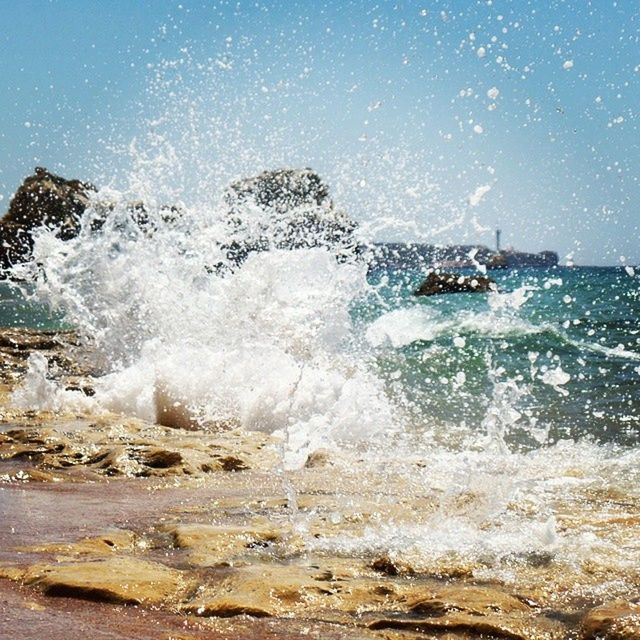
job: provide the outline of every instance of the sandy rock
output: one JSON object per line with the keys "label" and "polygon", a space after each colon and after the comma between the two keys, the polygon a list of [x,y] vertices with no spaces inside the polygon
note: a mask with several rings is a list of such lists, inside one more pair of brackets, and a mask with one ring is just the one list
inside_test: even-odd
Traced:
{"label": "sandy rock", "polygon": [[185,577],[183,573],[160,564],[131,557],[115,557],[107,559],[85,562],[64,563],[31,567],[24,573],[23,583],[40,588],[47,596],[62,596],[124,604],[160,605],[164,603],[174,602],[184,596],[193,586],[191,581]]}
{"label": "sandy rock", "polygon": [[11,384],[15,383],[16,378],[27,369],[27,361],[31,353],[41,353],[51,362],[73,374],[78,373],[81,369],[80,365],[73,358],[73,351],[79,342],[75,333],[70,331],[41,331],[29,329],[10,328],[0,328],[0,380]]}
{"label": "sandy rock", "polygon": [[410,612],[423,615],[442,615],[454,611],[459,611],[475,615],[485,615],[490,612],[500,611],[504,613],[523,612],[530,612],[531,608],[520,600],[511,595],[495,589],[475,587],[448,587],[438,591],[436,597],[421,598],[407,604]]}
{"label": "sandy rock", "polygon": [[[63,429],[45,427],[26,427],[10,429],[0,435],[0,461],[9,461],[31,477],[61,471],[111,477],[199,477],[214,473],[243,471],[252,468],[268,468],[277,463],[277,454],[264,447],[269,440],[268,436],[248,433],[237,430],[221,433],[205,431],[185,431],[149,424],[133,419],[123,420],[121,416],[106,414],[98,421],[79,424],[77,429]],[[27,422],[25,413],[15,413],[16,420]],[[38,414],[33,423],[42,421],[43,414]],[[55,421],[47,416],[46,423],[51,424]]]}
{"label": "sandy rock", "polygon": [[118,552],[129,552],[135,549],[139,541],[138,537],[134,532],[120,529],[114,529],[99,536],[87,537],[76,542],[66,543],[55,543],[19,548],[20,551],[35,553],[53,553],[77,556],[81,555],[100,556],[108,556]]}
{"label": "sandy rock", "polygon": [[480,587],[450,586],[426,597],[407,602],[408,613],[412,616],[396,616],[378,619],[368,626],[372,629],[398,629],[413,630],[425,633],[448,632],[467,633],[473,635],[486,634],[491,637],[506,638],[513,640],[539,640],[550,638],[561,638],[564,633],[562,625],[536,616],[536,611],[517,598],[496,589]]}
{"label": "sandy rock", "polygon": [[640,636],[640,604],[618,602],[603,605],[593,609],[587,613],[583,620],[581,628],[581,637],[585,640],[637,640]]}
{"label": "sandy rock", "polygon": [[182,609],[196,615],[212,617],[228,617],[254,611],[249,614],[261,617],[298,615],[337,620],[350,621],[356,612],[373,611],[386,607],[395,600],[402,600],[402,595],[384,581],[359,578],[334,572],[328,568],[295,565],[261,564],[256,563],[230,572],[217,583],[203,589]]}
{"label": "sandy rock", "polygon": [[190,563],[201,566],[209,566],[230,565],[253,550],[268,550],[277,544],[283,541],[284,532],[273,527],[231,526],[217,526],[202,524],[178,524],[164,529],[172,536],[175,547],[188,551]]}

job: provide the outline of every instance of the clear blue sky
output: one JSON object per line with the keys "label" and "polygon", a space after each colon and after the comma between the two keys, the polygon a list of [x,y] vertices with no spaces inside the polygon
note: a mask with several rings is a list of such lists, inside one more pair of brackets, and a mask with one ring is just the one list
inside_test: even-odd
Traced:
{"label": "clear blue sky", "polygon": [[640,103],[640,4],[634,0],[410,2],[244,2],[85,0],[0,0],[0,209],[5,209],[20,180],[39,164],[62,174],[123,188],[141,176],[159,200],[176,199],[205,206],[233,178],[284,165],[311,166],[329,180],[334,198],[381,239],[420,239],[441,242],[493,242],[493,228],[502,226],[504,242],[527,250],[555,249],[583,264],[640,263],[639,144],[637,108]]}

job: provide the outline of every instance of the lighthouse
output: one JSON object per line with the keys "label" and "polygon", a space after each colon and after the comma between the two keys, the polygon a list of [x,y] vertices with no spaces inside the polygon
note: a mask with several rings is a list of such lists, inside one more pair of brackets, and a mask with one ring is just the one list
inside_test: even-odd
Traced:
{"label": "lighthouse", "polygon": [[500,245],[501,231],[500,229],[496,229],[496,253],[500,253]]}

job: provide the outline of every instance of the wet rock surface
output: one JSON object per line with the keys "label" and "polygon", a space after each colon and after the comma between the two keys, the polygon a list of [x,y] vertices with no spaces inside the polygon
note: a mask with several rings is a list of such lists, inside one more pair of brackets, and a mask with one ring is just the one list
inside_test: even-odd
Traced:
{"label": "wet rock surface", "polygon": [[[555,505],[559,529],[583,527],[595,535],[605,532],[612,543],[611,556],[587,556],[579,563],[566,563],[551,550],[547,555],[464,556],[401,552],[388,543],[348,545],[386,527],[428,527],[443,506],[443,495],[415,479],[428,460],[403,460],[404,475],[372,463],[365,455],[342,461],[338,452],[323,452],[298,471],[282,472],[279,442],[269,436],[232,429],[174,429],[108,413],[97,415],[25,411],[12,407],[9,394],[24,373],[23,359],[17,357],[0,391],[0,616],[15,637],[34,637],[63,638],[72,624],[92,637],[181,638],[504,638],[534,640],[610,638],[616,640],[638,637],[638,606],[631,603],[640,578],[638,567],[616,565],[616,549],[630,547],[640,532],[637,503],[602,491],[589,494],[590,511],[577,509],[571,502]],[[17,353],[66,354],[57,335],[14,331],[4,334],[8,362]],[[459,514],[481,511],[481,496],[471,490],[450,506]],[[60,371],[60,383],[89,385],[80,367]],[[532,508],[523,502],[509,506],[514,512]]]}
{"label": "wet rock surface", "polygon": [[67,377],[71,378],[75,374],[87,372],[73,355],[74,349],[78,344],[77,336],[71,331],[53,331],[10,328],[0,328],[0,384],[13,385],[25,373],[29,356],[34,353],[39,353],[45,356],[51,364],[60,366],[66,373]]}
{"label": "wet rock surface", "polygon": [[[89,561],[61,562],[50,565],[34,565],[18,576],[23,584],[34,586],[41,590],[45,595],[71,597],[122,604],[136,604],[159,605],[176,601],[186,591],[193,587],[192,581],[182,573],[161,564],[130,557],[118,556]],[[9,575],[15,578],[15,569]]]}
{"label": "wet rock surface", "polygon": [[37,167],[33,175],[26,178],[11,200],[7,213],[0,221],[0,269],[6,269],[30,257],[33,245],[32,232],[39,227],[44,226],[55,228],[60,238],[68,239],[78,234],[80,218],[89,204],[89,194],[96,189],[92,185],[76,180],[68,180],[49,172],[45,169]]}
{"label": "wet rock surface", "polygon": [[431,272],[414,293],[417,296],[429,296],[441,294],[473,292],[477,293],[488,292],[497,289],[494,281],[484,276],[468,276],[452,273],[441,273]]}
{"label": "wet rock surface", "polygon": [[581,636],[584,640],[630,640],[640,638],[640,604],[624,602],[606,603],[588,612],[582,623]]}

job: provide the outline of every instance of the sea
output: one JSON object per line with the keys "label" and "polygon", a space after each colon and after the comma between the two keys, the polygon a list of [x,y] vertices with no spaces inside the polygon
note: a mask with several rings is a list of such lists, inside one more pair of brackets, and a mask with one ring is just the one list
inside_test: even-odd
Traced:
{"label": "sea", "polygon": [[[405,428],[415,432],[429,431],[438,441],[468,443],[482,437],[496,437],[509,447],[520,450],[546,446],[566,439],[635,447],[640,439],[640,274],[631,267],[560,266],[549,268],[525,268],[489,271],[489,276],[496,281],[498,292],[486,294],[464,293],[417,297],[413,294],[427,273],[417,265],[391,266],[374,262],[367,267],[366,289],[349,302],[349,323],[353,341],[366,346],[361,356],[383,385],[384,394],[405,417]],[[52,310],[46,302],[37,300],[32,288],[0,283],[0,326],[42,329],[73,329],[73,320],[66,320],[64,312]],[[473,277],[474,271],[462,269],[459,274]]]}
{"label": "sea", "polygon": [[620,542],[619,529],[596,529],[592,521],[605,503],[633,507],[640,498],[640,273],[630,266],[609,267],[566,266],[489,271],[497,291],[417,297],[413,294],[427,272],[416,265],[391,266],[359,259],[340,261],[324,247],[256,252],[234,269],[216,270],[215,227],[185,216],[186,228],[155,226],[152,234],[131,223],[126,210],[116,208],[98,234],[85,228],[77,238],[64,242],[45,230],[36,237],[33,263],[19,270],[19,285],[0,284],[0,325],[43,329],[72,328],[80,335],[83,350],[91,355],[93,396],[65,388],[54,366],[37,353],[13,398],[15,406],[33,410],[113,412],[155,422],[163,405],[182,411],[184,419],[206,430],[231,421],[243,430],[269,432],[281,443],[282,474],[295,474],[320,449],[337,461],[326,473],[346,473],[351,461],[368,462],[373,476],[415,494],[436,495],[440,505],[435,516],[410,522],[381,522],[356,538],[340,534],[309,542],[311,550],[353,554],[379,550],[418,562],[453,557],[484,563],[494,579],[505,567],[486,558],[512,558],[514,554],[553,553],[574,568],[587,559],[614,568],[610,582],[599,580],[597,588],[612,594],[618,574],[639,561],[638,545]]}

